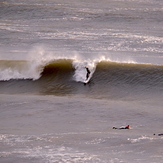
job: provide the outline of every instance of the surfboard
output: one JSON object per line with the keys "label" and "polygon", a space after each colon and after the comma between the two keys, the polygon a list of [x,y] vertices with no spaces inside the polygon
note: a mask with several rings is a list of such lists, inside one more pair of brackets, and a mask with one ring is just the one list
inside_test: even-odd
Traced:
{"label": "surfboard", "polygon": [[89,78],[84,80],[84,84],[87,84],[90,80],[92,75],[90,74]]}
{"label": "surfboard", "polygon": [[82,83],[86,84],[90,81],[88,80],[86,80]]}

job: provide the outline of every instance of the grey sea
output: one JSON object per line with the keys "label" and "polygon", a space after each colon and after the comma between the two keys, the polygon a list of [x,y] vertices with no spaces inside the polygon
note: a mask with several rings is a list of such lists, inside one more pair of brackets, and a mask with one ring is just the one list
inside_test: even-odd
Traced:
{"label": "grey sea", "polygon": [[[0,0],[0,163],[53,163],[163,163],[163,111],[163,0],[157,0],[70,0]],[[86,81],[87,72],[85,66],[90,70],[89,79]],[[118,129],[123,128],[129,124],[131,129]]]}

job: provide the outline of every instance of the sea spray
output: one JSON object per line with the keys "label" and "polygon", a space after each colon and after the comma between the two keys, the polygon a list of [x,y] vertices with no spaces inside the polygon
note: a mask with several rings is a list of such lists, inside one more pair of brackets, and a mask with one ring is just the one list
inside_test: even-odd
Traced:
{"label": "sea spray", "polygon": [[33,49],[28,53],[28,58],[27,56],[26,60],[1,60],[0,63],[0,80],[3,81],[9,80],[12,79],[31,79],[35,80],[39,79],[44,67],[48,62],[52,60],[52,56],[48,54],[47,56],[46,53],[44,49],[39,47],[38,49],[38,47]]}
{"label": "sea spray", "polygon": [[55,60],[64,59],[69,58],[62,55],[65,53],[59,53],[53,54],[55,53],[50,52],[43,46],[36,46],[29,50],[29,51],[25,59],[26,60],[0,60],[0,81],[6,81],[12,79],[29,79],[36,80],[40,78],[45,66],[54,61]]}

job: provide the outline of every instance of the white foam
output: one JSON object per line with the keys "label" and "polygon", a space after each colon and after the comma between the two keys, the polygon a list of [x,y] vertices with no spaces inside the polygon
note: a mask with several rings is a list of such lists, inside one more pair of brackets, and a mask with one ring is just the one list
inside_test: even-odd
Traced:
{"label": "white foam", "polygon": [[38,147],[29,148],[25,148],[20,150],[18,149],[14,150],[14,152],[12,152],[20,157],[25,158],[34,158],[43,160],[40,162],[61,162],[65,163],[70,162],[87,162],[89,161],[98,162],[96,163],[101,162],[99,158],[95,155],[91,155],[81,152],[75,150],[71,148],[62,146],[58,147],[52,146],[47,146],[41,147],[43,146],[36,146]]}
{"label": "white foam", "polygon": [[103,56],[102,54],[96,62],[106,61],[110,62],[123,63],[129,63],[136,64],[137,62],[133,60],[134,59],[130,57],[126,55],[127,56],[121,55],[122,56],[117,55],[105,54],[107,55],[104,54]]}
{"label": "white foam", "polygon": [[80,82],[84,82],[86,80],[86,76],[87,72],[85,68],[86,67],[88,67],[91,73],[90,75],[90,79],[92,77],[94,72],[95,72],[96,67],[96,63],[91,61],[90,62],[88,61],[83,61],[85,62],[81,61],[75,61],[74,60],[73,65],[75,69],[75,72],[73,77],[75,81]]}
{"label": "white foam", "polygon": [[145,136],[141,136],[141,137],[133,139],[128,138],[128,140],[132,143],[137,143],[141,141],[146,140],[152,141],[154,138]]}
{"label": "white foam", "polygon": [[40,162],[61,162],[65,163],[70,162],[97,162],[102,163],[102,162],[98,157],[97,155],[86,153],[78,150],[74,148],[67,147],[62,145],[58,146],[51,142],[51,140],[49,144],[49,139],[52,140],[55,138],[52,136],[48,137],[47,135],[41,136],[30,136],[26,135],[22,136],[14,135],[2,135],[1,133],[0,138],[0,142],[10,147],[14,147],[12,151],[8,151],[4,148],[2,152],[0,152],[0,157],[3,157],[14,156],[18,158],[33,159],[40,160]]}

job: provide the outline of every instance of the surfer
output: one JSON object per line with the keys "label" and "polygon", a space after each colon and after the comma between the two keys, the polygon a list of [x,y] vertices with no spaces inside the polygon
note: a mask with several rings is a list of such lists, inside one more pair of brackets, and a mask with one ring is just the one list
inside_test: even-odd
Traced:
{"label": "surfer", "polygon": [[113,129],[130,129],[130,125],[125,126],[127,127],[123,127],[119,128],[113,127]]}
{"label": "surfer", "polygon": [[87,72],[86,76],[86,80],[88,80],[89,77],[91,72],[90,71],[88,68],[89,67],[85,67]]}

